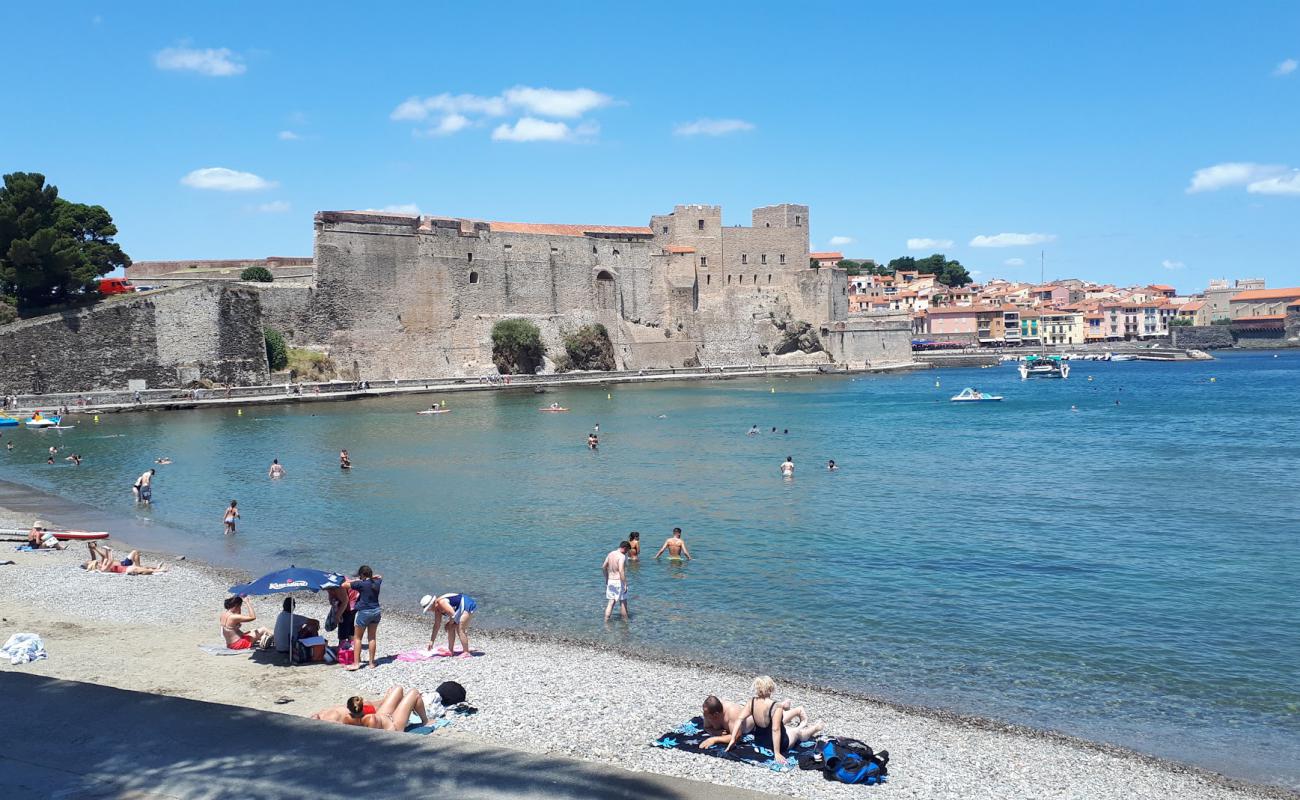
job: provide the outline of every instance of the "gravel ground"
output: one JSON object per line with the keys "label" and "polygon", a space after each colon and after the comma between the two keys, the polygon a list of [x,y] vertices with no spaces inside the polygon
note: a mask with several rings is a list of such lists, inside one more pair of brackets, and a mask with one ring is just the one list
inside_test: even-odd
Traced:
{"label": "gravel ground", "polygon": [[[795,771],[779,774],[747,765],[649,746],[657,736],[698,713],[703,697],[711,693],[739,701],[747,697],[752,677],[721,669],[640,659],[584,645],[554,642],[518,634],[472,632],[472,645],[483,657],[405,663],[383,658],[427,643],[428,626],[389,607],[379,629],[380,667],[345,674],[342,682],[373,698],[395,683],[428,691],[447,679],[462,683],[479,714],[456,718],[454,729],[490,742],[532,752],[560,754],[643,770],[796,797],[841,798],[871,793],[920,798],[1191,798],[1300,797],[1293,793],[1231,782],[1203,771],[1049,733],[922,710],[907,709],[831,692],[778,685],[778,694],[806,707],[813,718],[825,721],[826,733],[852,736],[891,753],[889,783],[873,788],[826,783],[818,773]],[[87,574],[75,565],[85,558],[85,546],[75,545],[62,554],[4,554],[19,564],[2,568],[1,592],[25,603],[83,619],[158,626],[211,618],[214,629],[226,587],[243,576],[197,563],[169,560],[168,574],[130,577]],[[302,599],[299,612],[323,619],[325,605],[315,596]],[[270,597],[258,604],[262,622],[270,623],[279,603]],[[31,522],[0,511],[0,527],[23,527]],[[145,563],[153,565],[160,557],[146,552]],[[480,621],[490,619],[490,609],[481,609]],[[316,709],[296,708],[292,712],[306,714]]]}

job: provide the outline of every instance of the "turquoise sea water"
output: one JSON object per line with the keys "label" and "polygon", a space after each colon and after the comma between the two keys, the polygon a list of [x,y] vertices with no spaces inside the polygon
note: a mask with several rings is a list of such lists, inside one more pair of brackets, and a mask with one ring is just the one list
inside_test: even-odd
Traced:
{"label": "turquoise sea water", "polygon": [[[831,377],[455,395],[262,408],[114,415],[62,432],[3,431],[17,449],[0,453],[0,476],[143,519],[170,549],[267,569],[294,563],[349,571],[366,562],[386,576],[385,603],[411,606],[425,592],[467,591],[479,599],[481,625],[530,629],[717,662],[907,702],[926,704],[1059,730],[1202,764],[1238,776],[1300,787],[1300,409],[1300,353],[1229,354],[1211,363],[1076,363],[1070,380],[1021,382],[1011,367],[851,378]],[[631,530],[641,530],[646,557],[630,571],[633,624],[604,626],[601,560]],[[128,486],[160,454],[176,460],[158,471],[153,510],[134,510]],[[674,525],[681,526],[696,561],[676,566],[649,560]],[[946,399],[968,385],[1007,396],[1002,404],[952,405]],[[57,440],[86,459],[81,467],[44,465],[45,448]],[[222,538],[221,513],[233,496],[244,514],[237,537]],[[417,416],[433,399],[447,399],[453,414]],[[798,467],[794,480],[782,480],[777,465],[790,454]],[[270,482],[265,469],[278,456],[288,477]],[[598,422],[602,447],[590,453],[584,435]],[[349,448],[356,469],[338,470],[338,449]],[[573,409],[568,415],[537,412],[553,400]]]}

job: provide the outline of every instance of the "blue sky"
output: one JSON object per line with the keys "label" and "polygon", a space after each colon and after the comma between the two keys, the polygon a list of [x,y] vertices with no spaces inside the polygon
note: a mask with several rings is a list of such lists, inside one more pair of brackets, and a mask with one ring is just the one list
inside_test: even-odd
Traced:
{"label": "blue sky", "polygon": [[1300,3],[928,3],[825,3],[491,4],[391,3],[369,10],[357,3],[6,3],[0,9],[6,122],[0,128],[0,171],[43,171],[68,199],[107,206],[120,227],[123,246],[135,260],[309,255],[316,210],[416,206],[422,213],[502,220],[640,225],[679,202],[721,204],[728,224],[748,224],[751,207],[786,201],[809,204],[815,248],[880,259],[943,250],[986,278],[1036,279],[1043,250],[1049,276],[1120,282],[1164,282],[1190,291],[1213,277],[1265,277],[1272,286],[1300,283]]}

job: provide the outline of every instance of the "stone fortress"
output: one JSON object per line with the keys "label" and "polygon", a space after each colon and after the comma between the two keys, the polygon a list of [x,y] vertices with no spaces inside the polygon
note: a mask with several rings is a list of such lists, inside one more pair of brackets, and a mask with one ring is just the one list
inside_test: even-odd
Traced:
{"label": "stone fortress", "polygon": [[298,312],[281,307],[278,323],[296,343],[323,347],[344,373],[366,379],[480,375],[492,372],[490,328],[502,318],[528,318],[539,326],[550,356],[562,352],[562,336],[588,323],[602,323],[609,332],[619,369],[770,364],[845,364],[857,368],[910,362],[910,323],[905,313],[849,314],[845,271],[810,267],[807,206],[783,204],[753,210],[751,227],[724,226],[719,206],[681,205],[668,214],[653,216],[648,227],[512,223],[374,212],[326,211],[315,215],[315,283]]}
{"label": "stone fortress", "polygon": [[[7,393],[78,392],[139,386],[155,388],[269,383],[262,330],[274,327],[294,345],[326,352],[344,380],[473,378],[493,373],[491,329],[501,319],[526,318],[539,325],[550,359],[564,353],[563,336],[586,324],[600,323],[608,330],[619,370],[765,365],[769,366],[844,365],[857,369],[910,363],[910,321],[907,312],[849,313],[847,274],[836,267],[810,267],[807,206],[785,204],[754,209],[751,226],[724,226],[720,206],[681,205],[641,227],[492,222],[377,212],[327,211],[316,213],[314,259],[140,262],[127,268],[127,278],[151,291],[109,297],[94,305],[37,317],[0,329],[0,389]],[[276,278],[271,284],[240,281],[245,266],[265,266]],[[46,352],[62,353],[59,359],[31,357]]]}

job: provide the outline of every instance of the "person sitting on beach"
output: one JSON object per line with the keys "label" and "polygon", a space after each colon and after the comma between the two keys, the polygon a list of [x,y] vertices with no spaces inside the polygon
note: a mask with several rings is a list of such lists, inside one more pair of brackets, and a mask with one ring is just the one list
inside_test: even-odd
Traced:
{"label": "person sitting on beach", "polygon": [[40,520],[35,520],[28,534],[27,545],[33,549],[53,549],[60,550],[66,546],[52,534],[48,532],[46,524]]}
{"label": "person sitting on beach", "polygon": [[281,653],[288,653],[290,649],[290,642],[319,635],[319,620],[293,613],[294,601],[292,597],[286,597],[283,602],[282,610],[277,616],[274,627],[274,638],[276,650]]}
{"label": "person sitting on beach", "polygon": [[698,745],[700,749],[707,749],[715,745],[727,743],[730,739],[730,732],[736,724],[740,723],[742,735],[752,732],[754,726],[752,716],[743,718],[744,706],[738,703],[721,700],[713,694],[704,699],[702,714],[704,731],[712,735]]}
{"label": "person sitting on beach", "polygon": [[278,459],[274,459],[268,471],[268,477],[272,479],[276,479],[284,477],[285,473],[284,467],[279,463]]}
{"label": "person sitting on beach", "polygon": [[231,596],[224,601],[225,611],[221,614],[219,619],[224,640],[228,649],[241,650],[253,648],[264,638],[273,636],[272,632],[264,628],[257,628],[248,632],[242,631],[242,625],[256,620],[256,613],[250,597],[245,604],[245,599],[239,596]]}
{"label": "person sitting on beach", "polygon": [[[780,764],[785,764],[785,755],[791,744],[813,739],[822,729],[822,723],[808,724],[806,718],[802,720],[805,724],[800,727],[787,729],[785,722],[786,711],[781,703],[776,702],[772,697],[775,690],[775,684],[771,677],[764,675],[756,678],[753,683],[753,696],[745,706],[739,723],[733,723],[726,748],[728,752],[740,737],[746,719],[752,719],[756,740],[769,737],[775,761]],[[800,708],[801,716],[804,709]]]}
{"label": "person sitting on beach", "polygon": [[452,593],[439,596],[426,595],[421,598],[420,605],[423,613],[433,613],[434,619],[428,650],[433,651],[442,621],[446,617],[447,647],[448,653],[454,653],[456,639],[458,635],[463,649],[460,657],[467,658],[471,656],[468,634],[469,623],[477,607],[476,600],[465,593]]}
{"label": "person sitting on beach", "polygon": [[140,550],[131,550],[127,557],[119,562],[113,557],[113,549],[106,547],[101,551],[93,540],[86,543],[92,560],[82,563],[82,568],[90,572],[99,572],[128,575],[148,575],[167,571],[162,561],[157,567],[146,567],[141,564]]}
{"label": "person sitting on beach", "polygon": [[422,694],[417,689],[394,686],[388,690],[380,701],[373,705],[367,704],[361,696],[350,697],[345,705],[322,710],[312,715],[312,719],[354,726],[360,726],[389,731],[405,731],[412,712],[417,714],[421,725],[427,724],[428,718]]}
{"label": "person sitting on beach", "polygon": [[690,560],[691,556],[682,537],[682,529],[679,527],[675,527],[671,535],[661,547],[655,557],[656,561],[667,551],[672,561]]}

